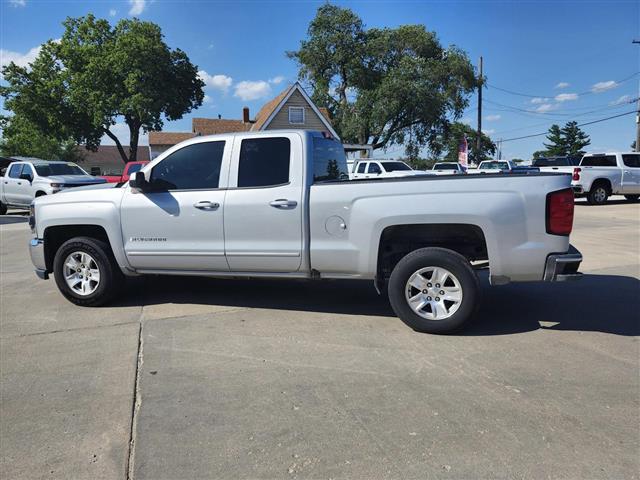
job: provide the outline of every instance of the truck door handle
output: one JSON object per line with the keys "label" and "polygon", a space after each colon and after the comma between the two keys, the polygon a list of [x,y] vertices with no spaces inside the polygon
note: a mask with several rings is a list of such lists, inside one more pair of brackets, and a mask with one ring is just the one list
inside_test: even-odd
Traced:
{"label": "truck door handle", "polygon": [[295,208],[297,206],[297,202],[292,200],[282,199],[277,199],[275,200],[270,202],[270,206],[281,209]]}
{"label": "truck door handle", "polygon": [[199,201],[194,204],[194,207],[199,209],[206,210],[214,210],[219,208],[219,203],[217,203],[209,201]]}

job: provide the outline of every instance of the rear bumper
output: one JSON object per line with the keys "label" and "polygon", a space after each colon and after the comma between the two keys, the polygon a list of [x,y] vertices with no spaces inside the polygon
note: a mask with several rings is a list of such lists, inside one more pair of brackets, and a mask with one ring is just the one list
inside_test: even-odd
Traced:
{"label": "rear bumper", "polygon": [[583,258],[580,252],[574,247],[571,244],[568,252],[562,253],[553,253],[548,256],[546,262],[543,280],[551,282],[554,281],[567,281],[580,279],[582,274],[578,270]]}
{"label": "rear bumper", "polygon": [[42,279],[48,279],[48,273],[46,267],[44,252],[44,242],[42,239],[34,238],[30,240],[29,247],[30,254],[32,262],[35,267],[35,271],[37,276]]}

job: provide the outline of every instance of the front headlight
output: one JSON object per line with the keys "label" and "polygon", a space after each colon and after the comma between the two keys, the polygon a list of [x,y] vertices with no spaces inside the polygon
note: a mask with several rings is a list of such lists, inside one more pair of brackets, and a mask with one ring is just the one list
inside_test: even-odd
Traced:
{"label": "front headlight", "polygon": [[61,188],[65,185],[62,183],[52,183],[49,185],[53,188]]}
{"label": "front headlight", "polygon": [[35,211],[35,207],[33,203],[32,203],[29,208],[29,225],[32,232],[32,233],[36,233]]}

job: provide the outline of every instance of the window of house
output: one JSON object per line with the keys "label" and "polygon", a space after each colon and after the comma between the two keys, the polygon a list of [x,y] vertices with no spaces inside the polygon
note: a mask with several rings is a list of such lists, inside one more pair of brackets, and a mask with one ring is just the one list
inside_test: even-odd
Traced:
{"label": "window of house", "polygon": [[22,164],[14,164],[10,166],[9,173],[9,177],[12,178],[19,178],[22,168]]}
{"label": "window of house", "polygon": [[305,107],[289,107],[289,124],[305,124]]}
{"label": "window of house", "polygon": [[167,190],[214,189],[219,188],[219,179],[225,143],[224,141],[191,144],[179,149],[164,159],[153,168],[150,181],[152,189]]}
{"label": "window of house", "polygon": [[588,156],[583,159],[580,166],[586,166],[609,167],[613,167],[617,166],[616,159],[615,155],[595,155],[591,156]]}
{"label": "window of house", "polygon": [[271,186],[289,183],[290,149],[290,139],[282,137],[266,138],[244,139],[241,143],[240,156],[238,170],[238,187],[254,187]]}

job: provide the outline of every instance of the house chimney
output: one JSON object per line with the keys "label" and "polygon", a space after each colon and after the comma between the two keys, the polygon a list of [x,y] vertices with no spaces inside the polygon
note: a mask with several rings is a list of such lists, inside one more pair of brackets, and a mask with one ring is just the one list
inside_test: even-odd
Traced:
{"label": "house chimney", "polygon": [[243,106],[243,123],[250,123],[250,117],[249,108],[245,106],[244,108]]}
{"label": "house chimney", "polygon": [[221,114],[218,114],[218,119],[221,119]]}

